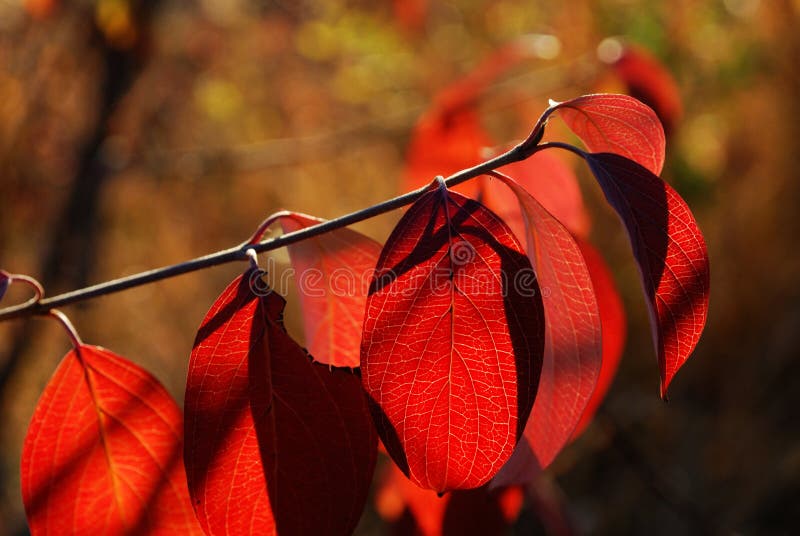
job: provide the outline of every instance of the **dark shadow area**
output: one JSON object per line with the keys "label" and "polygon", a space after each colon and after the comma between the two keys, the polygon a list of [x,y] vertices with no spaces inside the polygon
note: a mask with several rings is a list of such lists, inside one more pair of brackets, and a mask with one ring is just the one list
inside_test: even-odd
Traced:
{"label": "dark shadow area", "polygon": [[316,363],[287,333],[281,320],[286,300],[275,292],[259,299],[250,336],[251,350],[248,357],[249,399],[266,490],[277,534],[348,534],[356,527],[364,507],[377,456],[377,438],[368,412],[360,378],[348,369],[330,367]]}

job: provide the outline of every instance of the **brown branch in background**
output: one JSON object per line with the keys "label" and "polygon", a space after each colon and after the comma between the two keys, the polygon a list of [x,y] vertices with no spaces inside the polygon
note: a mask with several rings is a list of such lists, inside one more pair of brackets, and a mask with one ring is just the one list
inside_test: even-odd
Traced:
{"label": "brown branch in background", "polygon": [[[143,0],[132,4],[136,37],[135,46],[124,48],[115,46],[96,24],[91,24],[88,38],[102,60],[102,71],[97,81],[100,98],[98,115],[90,134],[79,152],[77,169],[61,213],[55,221],[52,234],[40,262],[41,283],[48,289],[68,288],[85,285],[95,262],[99,200],[108,171],[102,160],[102,146],[109,133],[109,126],[118,104],[125,95],[140,72],[144,61],[150,24],[159,2]],[[27,319],[16,331],[8,353],[0,362],[0,393],[4,392],[6,385],[17,369],[23,356],[35,338],[37,327]],[[93,13],[89,10],[83,15],[86,20],[94,20]]]}

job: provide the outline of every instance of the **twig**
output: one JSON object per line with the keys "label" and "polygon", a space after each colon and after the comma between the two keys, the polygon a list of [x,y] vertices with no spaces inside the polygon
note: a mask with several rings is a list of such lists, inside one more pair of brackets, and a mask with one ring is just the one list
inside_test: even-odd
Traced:
{"label": "twig", "polygon": [[[21,304],[0,310],[0,321],[36,315],[48,314],[51,309],[83,301],[214,266],[236,261],[247,260],[246,250],[251,248],[258,252],[269,251],[307,239],[371,218],[412,203],[426,191],[428,186],[382,202],[367,208],[256,244],[247,243],[177,264],[151,270],[101,283],[30,303]],[[446,186],[451,187],[505,165],[525,159],[539,149],[523,142],[505,153],[475,166],[453,174],[445,180]],[[538,122],[534,132],[540,126]]]}

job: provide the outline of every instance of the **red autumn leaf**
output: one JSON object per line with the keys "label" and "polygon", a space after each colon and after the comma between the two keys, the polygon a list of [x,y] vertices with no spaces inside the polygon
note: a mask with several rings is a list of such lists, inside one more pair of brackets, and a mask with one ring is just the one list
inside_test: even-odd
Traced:
{"label": "red autumn leaf", "polygon": [[456,490],[441,497],[434,491],[420,488],[407,479],[395,464],[389,464],[380,480],[375,498],[377,511],[391,526],[391,533],[396,536],[416,534],[422,536],[503,534],[519,516],[523,501],[522,490],[517,486],[491,492],[485,487],[469,490]]}
{"label": "red autumn leaf", "polygon": [[[360,361],[360,344],[367,289],[382,246],[373,240],[353,230],[342,228],[321,236],[290,244],[288,248],[302,307],[306,346],[316,361],[334,366],[358,368]],[[284,233],[296,231],[323,221],[317,218],[297,213],[289,213],[278,218]]]}
{"label": "red autumn leaf", "polygon": [[632,97],[616,94],[596,94],[582,96],[556,105],[552,110],[558,110],[559,114],[568,126],[585,144],[590,151],[597,153],[606,152],[621,155],[642,165],[654,174],[659,175],[663,167],[665,156],[665,134],[660,121],[652,109]]}
{"label": "red autumn leaf", "polygon": [[400,221],[382,250],[368,298],[362,343],[362,372],[364,386],[373,403],[373,414],[385,447],[402,470],[419,486],[442,492],[454,489],[478,487],[488,481],[508,459],[522,431],[534,399],[540,371],[544,337],[542,305],[530,264],[514,234],[496,215],[478,203],[446,189],[443,185],[433,187],[416,201]]}
{"label": "red autumn leaf", "polygon": [[[493,144],[481,125],[478,115],[470,109],[451,111],[445,111],[435,108],[422,117],[414,130],[406,158],[406,167],[401,187],[403,191],[410,191],[425,186],[435,177],[440,175],[446,177],[460,170],[482,162],[482,149]],[[476,179],[457,186],[457,190],[470,197],[478,197],[479,183]]]}
{"label": "red autumn leaf", "polygon": [[21,482],[23,499],[30,529],[32,534],[202,534],[191,506],[181,459],[182,449],[181,415],[179,408],[159,382],[145,370],[103,348],[81,344],[66,355],[46,387],[37,405],[23,445]]}
{"label": "red autumn leaf", "polygon": [[662,398],[666,398],[667,389],[675,373],[686,361],[698,342],[706,321],[710,279],[707,249],[701,232],[688,206],[674,189],[642,166],[616,154],[602,153],[584,155],[608,201],[618,214],[627,231],[639,269],[647,301],[661,376],[660,389]]}
{"label": "red autumn leaf", "polygon": [[[482,153],[484,148],[494,146],[493,142],[482,126],[476,108],[477,102],[487,86],[522,60],[533,55],[529,40],[523,36],[502,47],[483,61],[468,75],[440,91],[430,109],[420,118],[413,131],[406,159],[406,166],[402,186],[403,191],[413,190],[425,186],[436,176],[446,177],[456,172],[480,163],[484,160]],[[481,180],[472,180],[455,187],[456,191],[477,199],[480,190]]]}
{"label": "red autumn leaf", "polygon": [[663,124],[667,134],[672,132],[683,116],[683,109],[679,88],[671,73],[665,68],[663,64],[644,48],[630,45],[620,46],[620,52],[611,62],[612,69],[622,82],[627,86],[627,90],[630,95],[652,108]]}
{"label": "red autumn leaf", "polygon": [[208,534],[350,534],[357,524],[366,499],[376,457],[376,438],[358,376],[345,369],[334,369],[314,362],[285,332],[281,318],[285,300],[274,292],[265,295],[255,283],[261,272],[253,268],[233,282],[215,302],[201,325],[190,360],[185,403],[186,425],[186,465],[189,488],[198,518]]}
{"label": "red autumn leaf", "polygon": [[509,177],[497,175],[516,196],[524,219],[528,255],[542,290],[545,318],[545,341],[543,366],[535,402],[524,433],[511,458],[493,480],[492,486],[500,486],[528,482],[552,461],[569,440],[594,390],[601,366],[601,329],[600,318],[590,276],[580,250],[572,235],[523,188]]}
{"label": "red autumn leaf", "polygon": [[602,256],[592,245],[585,241],[578,239],[577,241],[590,275],[598,307],[602,329],[602,363],[596,387],[573,434],[573,439],[578,437],[590,423],[608,391],[615,376],[625,346],[627,327],[627,322],[624,307],[612,275]]}
{"label": "red autumn leaf", "polygon": [[[526,159],[503,167],[503,173],[512,177],[574,235],[586,238],[592,224],[585,206],[577,178],[571,168],[553,151],[539,151]],[[489,208],[499,215],[521,241],[525,241],[525,224],[517,197],[510,189],[493,181],[485,183],[483,203]]]}

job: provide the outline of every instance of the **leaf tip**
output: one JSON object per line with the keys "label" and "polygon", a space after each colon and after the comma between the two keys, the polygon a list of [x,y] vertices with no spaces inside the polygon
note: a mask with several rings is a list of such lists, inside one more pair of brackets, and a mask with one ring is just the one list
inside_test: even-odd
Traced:
{"label": "leaf tip", "polygon": [[660,383],[660,396],[661,400],[665,403],[670,403],[668,392],[668,388],[670,383],[671,383],[671,379],[664,378]]}

